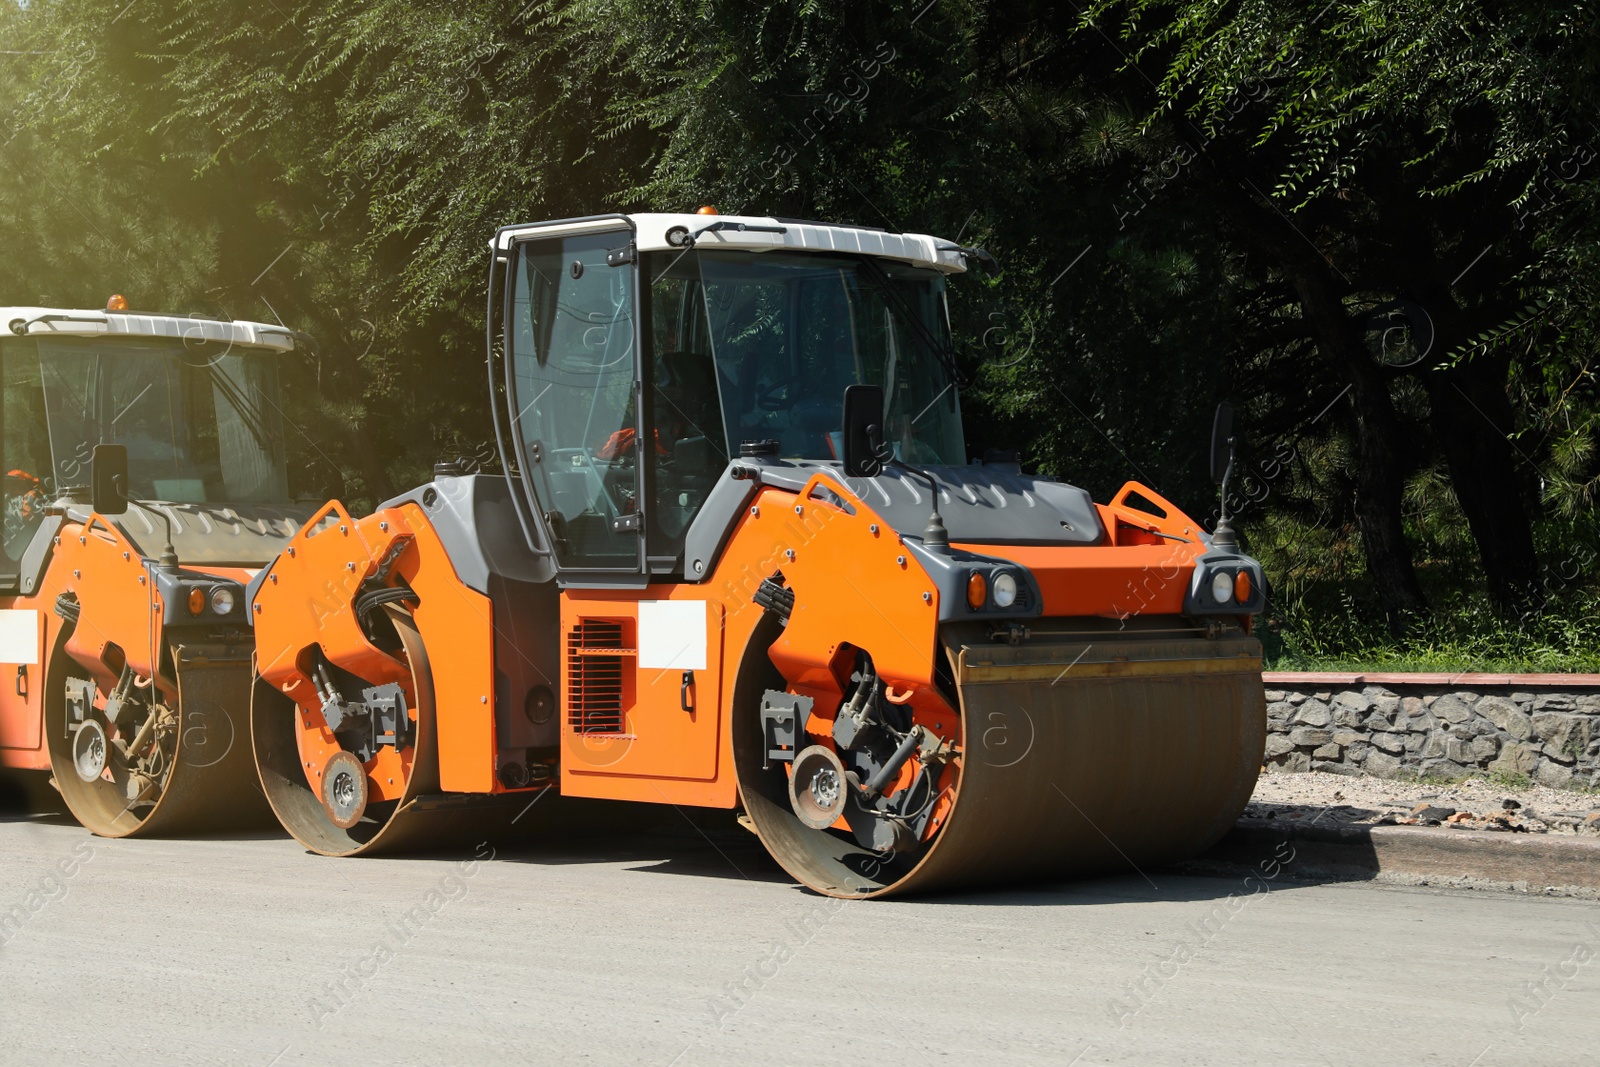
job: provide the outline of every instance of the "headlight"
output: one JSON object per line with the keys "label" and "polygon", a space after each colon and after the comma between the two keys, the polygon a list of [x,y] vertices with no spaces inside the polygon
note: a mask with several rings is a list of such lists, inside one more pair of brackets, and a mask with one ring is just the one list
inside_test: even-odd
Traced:
{"label": "headlight", "polygon": [[1015,604],[1018,593],[1018,588],[1016,579],[1012,574],[1003,572],[994,577],[992,585],[992,595],[994,604],[1001,609],[1008,609]]}
{"label": "headlight", "polygon": [[210,605],[213,612],[219,615],[226,615],[232,611],[235,603],[235,595],[230,588],[220,586],[213,589],[210,595]]}
{"label": "headlight", "polygon": [[1234,575],[1227,572],[1217,572],[1211,580],[1211,590],[1214,601],[1219,604],[1227,604],[1233,599],[1234,587]]}

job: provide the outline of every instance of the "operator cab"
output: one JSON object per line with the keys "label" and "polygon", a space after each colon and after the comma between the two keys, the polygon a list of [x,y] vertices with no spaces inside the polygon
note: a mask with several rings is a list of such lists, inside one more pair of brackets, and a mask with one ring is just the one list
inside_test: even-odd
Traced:
{"label": "operator cab", "polygon": [[[277,357],[296,348],[292,332],[277,326],[129,312],[119,296],[105,312],[27,307],[0,308],[0,371],[5,405],[0,413],[3,531],[0,541],[0,592],[27,592],[23,566],[53,504],[86,502],[92,451],[97,444],[121,444],[129,451],[127,495],[140,506],[118,525],[148,554],[154,554],[165,531],[146,544],[163,524],[150,521],[152,503],[176,517],[174,541],[183,562],[260,563],[276,552],[264,545],[293,533],[295,513],[291,514],[278,385]],[[237,538],[204,537],[205,521],[183,521],[222,517],[246,531]],[[257,519],[255,532],[271,538],[253,537],[239,518]]]}
{"label": "operator cab", "polygon": [[496,308],[491,341],[503,342],[506,407],[500,412],[511,469],[523,472],[520,496],[532,544],[549,544],[565,574],[682,573],[685,535],[732,461],[742,455],[829,464],[842,458],[840,403],[846,386],[871,383],[885,390],[884,437],[897,458],[916,464],[955,465],[966,463],[944,280],[965,267],[960,249],[928,236],[758,217],[639,214],[505,228],[494,241]]}

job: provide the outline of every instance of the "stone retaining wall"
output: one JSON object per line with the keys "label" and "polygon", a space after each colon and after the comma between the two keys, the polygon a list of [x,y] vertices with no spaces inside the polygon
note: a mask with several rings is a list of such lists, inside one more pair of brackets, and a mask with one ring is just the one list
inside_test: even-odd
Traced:
{"label": "stone retaining wall", "polygon": [[1562,691],[1516,690],[1515,684],[1467,688],[1461,684],[1415,684],[1390,677],[1337,686],[1302,677],[1290,683],[1267,676],[1268,732],[1265,754],[1267,764],[1293,771],[1313,770],[1406,779],[1458,779],[1476,774],[1522,775],[1548,786],[1573,789],[1600,788],[1600,688],[1583,687]]}

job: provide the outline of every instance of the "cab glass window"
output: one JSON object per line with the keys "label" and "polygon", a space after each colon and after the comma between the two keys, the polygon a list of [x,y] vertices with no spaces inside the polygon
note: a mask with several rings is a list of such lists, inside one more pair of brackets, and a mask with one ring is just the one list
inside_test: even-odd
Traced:
{"label": "cab glass window", "polygon": [[54,483],[60,487],[88,485],[91,450],[98,443],[118,443],[128,447],[130,497],[137,500],[189,503],[279,504],[288,502],[286,458],[277,399],[276,354],[267,351],[164,340],[76,338],[37,339],[37,373],[42,374]]}
{"label": "cab glass window", "polygon": [[640,439],[637,424],[633,274],[630,266],[608,266],[607,251],[629,243],[626,231],[530,242],[518,247],[511,273],[511,303],[507,324],[513,383],[512,416],[536,495],[552,535],[560,565],[570,569],[636,569],[641,561],[640,453],[664,447],[659,434]]}
{"label": "cab glass window", "polygon": [[3,504],[3,552],[0,561],[0,579],[14,578],[21,555],[44,519],[43,508],[52,496],[50,447],[39,361],[32,341],[19,340],[0,343],[0,376],[3,380],[3,411],[0,416],[0,467],[5,471],[0,500]]}

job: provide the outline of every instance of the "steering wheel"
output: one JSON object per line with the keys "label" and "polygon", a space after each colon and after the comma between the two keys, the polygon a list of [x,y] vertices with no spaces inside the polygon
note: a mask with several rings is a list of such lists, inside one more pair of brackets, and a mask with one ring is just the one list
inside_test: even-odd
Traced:
{"label": "steering wheel", "polygon": [[763,410],[770,411],[782,410],[793,402],[788,394],[791,387],[799,385],[802,380],[799,375],[774,382],[758,392],[756,399],[756,406]]}

